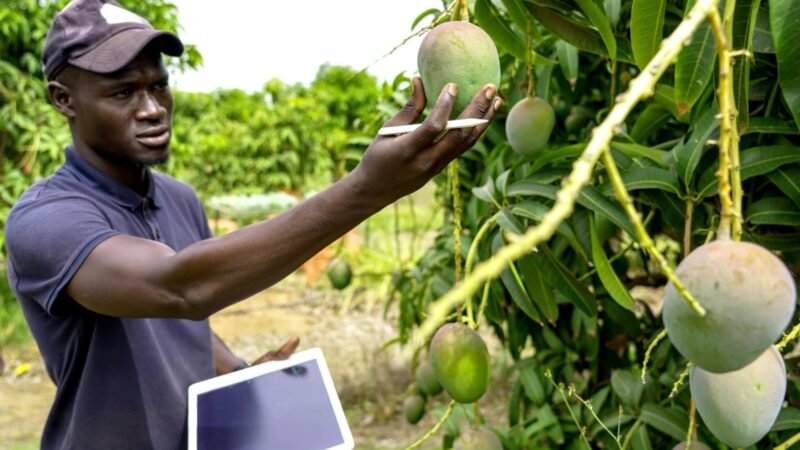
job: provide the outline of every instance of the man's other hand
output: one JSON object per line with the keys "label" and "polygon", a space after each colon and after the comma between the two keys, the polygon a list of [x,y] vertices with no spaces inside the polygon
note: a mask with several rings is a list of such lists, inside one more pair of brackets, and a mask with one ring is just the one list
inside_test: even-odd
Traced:
{"label": "man's other hand", "polygon": [[293,337],[288,340],[278,349],[269,351],[254,361],[253,365],[260,364],[276,360],[285,360],[295,352],[300,342],[299,337]]}

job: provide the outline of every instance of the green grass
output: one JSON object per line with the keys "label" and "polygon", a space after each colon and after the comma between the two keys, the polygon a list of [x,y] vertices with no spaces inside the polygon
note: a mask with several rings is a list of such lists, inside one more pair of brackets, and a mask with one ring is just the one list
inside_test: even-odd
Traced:
{"label": "green grass", "polygon": [[9,286],[6,272],[0,269],[0,348],[6,348],[24,345],[31,341],[31,336],[18,302],[15,297]]}

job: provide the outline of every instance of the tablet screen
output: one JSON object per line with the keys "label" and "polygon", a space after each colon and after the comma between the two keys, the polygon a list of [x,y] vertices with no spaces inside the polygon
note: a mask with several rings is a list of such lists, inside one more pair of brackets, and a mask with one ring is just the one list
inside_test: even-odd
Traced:
{"label": "tablet screen", "polygon": [[317,361],[312,360],[284,369],[273,372],[197,395],[197,436],[198,450],[260,450],[266,449],[296,450],[312,450],[325,449],[345,443],[321,375]]}

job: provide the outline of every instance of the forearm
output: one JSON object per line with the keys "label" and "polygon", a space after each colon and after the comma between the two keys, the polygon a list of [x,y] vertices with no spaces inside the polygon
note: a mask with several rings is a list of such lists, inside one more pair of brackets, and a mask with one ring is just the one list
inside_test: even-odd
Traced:
{"label": "forearm", "polygon": [[272,219],[249,226],[219,238],[199,242],[175,254],[163,283],[174,288],[187,303],[186,307],[194,317],[204,317],[252,295],[276,283],[295,270],[305,261],[378,210],[382,205],[378,202],[359,199],[351,186],[351,181],[346,178],[330,188]]}

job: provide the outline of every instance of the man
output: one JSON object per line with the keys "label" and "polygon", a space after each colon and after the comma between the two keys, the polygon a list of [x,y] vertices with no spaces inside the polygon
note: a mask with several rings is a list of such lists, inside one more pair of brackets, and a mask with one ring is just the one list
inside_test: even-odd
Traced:
{"label": "man", "polygon": [[[453,104],[457,86],[445,86],[420,129],[407,135],[375,138],[356,168],[336,184],[277,217],[213,239],[200,203],[190,187],[147,168],[168,159],[173,102],[161,53],[178,56],[184,48],[175,35],[154,29],[144,20],[108,0],[75,0],[56,16],[48,35],[42,58],[52,103],[68,120],[73,142],[66,150],[66,162],[55,174],[31,187],[13,208],[6,226],[9,277],[57,390],[42,438],[42,449],[185,449],[186,393],[189,384],[232,370],[242,364],[209,329],[207,317],[280,281],[313,255],[378,210],[421,186],[474,143],[487,126],[442,132]],[[485,86],[460,116],[491,119],[500,104],[493,86]],[[419,78],[414,78],[412,99],[387,125],[415,123],[427,103]],[[276,353],[268,354],[256,362],[289,356],[298,343],[294,338]]]}

